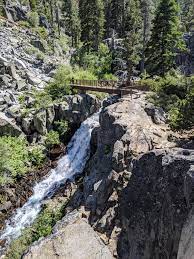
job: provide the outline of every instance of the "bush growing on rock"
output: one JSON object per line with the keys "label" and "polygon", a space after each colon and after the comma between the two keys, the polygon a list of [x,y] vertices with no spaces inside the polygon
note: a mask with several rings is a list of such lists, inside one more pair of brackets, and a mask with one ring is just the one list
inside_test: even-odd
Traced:
{"label": "bush growing on rock", "polygon": [[44,237],[49,235],[57,221],[58,221],[63,217],[63,213],[62,213],[64,205],[64,203],[59,203],[53,207],[49,206],[45,206],[40,214],[32,226],[24,230],[19,238],[13,241],[8,249],[5,259],[19,259],[23,256],[22,255],[33,242],[37,241],[40,237]]}
{"label": "bush growing on rock", "polygon": [[150,79],[142,80],[140,84],[149,84],[151,89],[156,93],[150,97],[150,101],[154,103],[156,106],[161,107],[169,114],[169,123],[172,128],[177,130],[184,129],[188,129],[194,126],[194,77],[188,77],[177,75],[166,75],[164,78],[158,77],[154,79]]}
{"label": "bush growing on rock", "polygon": [[18,21],[19,26],[26,28],[30,28],[30,25],[28,21]]}
{"label": "bush growing on rock", "polygon": [[68,36],[66,35],[61,35],[59,39],[57,41],[61,48],[63,52],[63,53],[67,53],[67,52],[69,49],[70,44],[70,40]]}
{"label": "bush growing on rock", "polygon": [[28,15],[28,22],[29,22],[31,26],[36,27],[38,27],[39,23],[39,16],[37,12],[33,11],[31,12],[29,12]]}
{"label": "bush growing on rock", "polygon": [[59,145],[60,144],[59,133],[57,131],[53,131],[53,130],[49,132],[45,135],[45,141],[46,147],[50,149],[56,145]]}
{"label": "bush growing on rock", "polygon": [[36,146],[32,147],[29,151],[29,157],[32,164],[32,165],[37,166],[41,166],[43,163],[45,159],[45,155],[43,151],[43,147],[39,146]]}
{"label": "bush growing on rock", "polygon": [[75,56],[73,58],[73,62],[78,63],[84,69],[89,71],[96,76],[101,79],[104,78],[104,75],[109,74],[110,74],[111,68],[112,59],[109,48],[105,44],[101,43],[103,44],[100,44],[98,52],[93,51],[89,52],[89,53],[85,51],[84,47],[80,48],[77,52]]}
{"label": "bush growing on rock", "polygon": [[69,126],[68,121],[62,120],[61,121],[57,121],[54,123],[56,127],[57,132],[59,133],[60,137],[63,137],[61,138],[65,137],[65,136],[69,129]]}
{"label": "bush growing on rock", "polygon": [[7,137],[5,136],[0,138],[0,150],[4,150],[6,152],[1,154],[1,166],[0,170],[1,176],[0,184],[2,184],[11,181],[16,177],[24,174],[28,171],[28,167],[27,165],[29,160],[28,159],[27,143],[24,139],[12,137]]}
{"label": "bush growing on rock", "polygon": [[35,101],[34,106],[37,110],[39,109],[46,108],[50,105],[52,104],[52,100],[51,96],[48,95],[47,92],[43,91],[35,91],[34,94]]}
{"label": "bush growing on rock", "polygon": [[72,79],[76,79],[95,80],[97,79],[97,76],[96,76],[91,72],[82,68],[76,67],[73,69],[71,66],[65,65],[59,67],[54,77],[54,81],[47,85],[45,89],[48,95],[50,95],[53,100],[56,100],[64,97],[64,95],[68,95],[74,93],[70,86],[70,83]]}
{"label": "bush growing on rock", "polygon": [[31,28],[33,29],[31,30],[35,33],[37,33],[42,40],[43,41],[44,40],[48,40],[49,33],[48,32],[46,29],[46,28],[38,26],[38,27]]}
{"label": "bush growing on rock", "polygon": [[1,157],[0,166],[0,185],[3,185],[7,183],[12,182],[18,177],[22,176],[23,175],[29,171],[29,169],[32,169],[31,166],[40,166],[43,162],[45,158],[45,156],[40,148],[36,147],[32,148],[29,147],[27,142],[25,139],[21,138],[6,136],[2,136],[4,137],[0,137],[0,153]]}
{"label": "bush growing on rock", "polygon": [[72,78],[72,76],[73,72],[71,67],[69,66],[63,66],[59,67],[54,77],[54,81],[47,85],[47,86],[45,89],[47,93],[51,96],[53,100],[61,98],[65,95],[68,95],[72,93],[72,91],[69,85],[70,81]]}

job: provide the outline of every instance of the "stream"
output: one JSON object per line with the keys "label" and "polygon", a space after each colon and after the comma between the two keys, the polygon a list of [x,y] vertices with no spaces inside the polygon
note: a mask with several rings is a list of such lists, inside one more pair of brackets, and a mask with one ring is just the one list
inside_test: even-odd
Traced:
{"label": "stream", "polygon": [[97,113],[92,116],[84,121],[74,135],[69,143],[67,147],[67,153],[59,160],[56,168],[51,171],[45,179],[35,185],[33,189],[33,194],[23,206],[23,207],[17,209],[13,216],[6,222],[5,230],[1,233],[0,240],[6,240],[7,245],[14,239],[20,236],[22,230],[32,224],[40,212],[43,202],[47,199],[51,198],[55,193],[57,189],[69,179],[73,179],[74,176],[83,172],[87,161],[90,155],[90,145],[91,133],[93,129],[99,125],[99,113]]}

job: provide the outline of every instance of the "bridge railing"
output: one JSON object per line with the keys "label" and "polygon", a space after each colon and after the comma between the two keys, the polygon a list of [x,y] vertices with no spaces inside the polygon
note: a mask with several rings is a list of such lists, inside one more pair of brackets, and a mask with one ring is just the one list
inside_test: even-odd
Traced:
{"label": "bridge railing", "polygon": [[107,91],[112,89],[113,90],[133,90],[150,91],[150,87],[148,85],[144,84],[143,84],[139,81],[132,80],[128,81],[124,81],[108,80],[82,80],[72,79],[70,85],[75,88],[91,88],[92,90],[96,90],[95,89],[98,91],[98,89],[103,88],[103,90],[104,92],[107,88]]}
{"label": "bridge railing", "polygon": [[85,86],[95,88],[118,88],[118,81],[114,80],[82,80],[72,79],[71,84],[73,86],[78,86],[80,87]]}

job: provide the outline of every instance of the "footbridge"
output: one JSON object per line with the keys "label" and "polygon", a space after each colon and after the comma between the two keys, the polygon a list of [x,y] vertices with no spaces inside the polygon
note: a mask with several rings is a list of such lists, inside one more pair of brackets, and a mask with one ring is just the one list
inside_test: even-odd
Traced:
{"label": "footbridge", "polygon": [[86,91],[105,92],[103,93],[113,94],[117,94],[121,96],[129,94],[137,93],[137,91],[142,90],[140,91],[145,91],[150,90],[145,85],[141,85],[138,81],[126,81],[106,80],[78,80],[72,79],[70,85],[73,89],[77,89],[79,93],[85,93]]}

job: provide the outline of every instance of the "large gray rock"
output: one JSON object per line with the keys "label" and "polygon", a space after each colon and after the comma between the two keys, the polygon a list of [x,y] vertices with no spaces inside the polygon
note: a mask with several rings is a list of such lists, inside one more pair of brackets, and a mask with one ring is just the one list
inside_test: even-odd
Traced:
{"label": "large gray rock", "polygon": [[41,133],[39,134],[43,135],[47,133],[47,127],[46,129],[47,123],[46,125],[47,121],[47,117],[46,110],[42,109],[44,110],[41,110],[35,114],[34,119],[34,126],[38,133]]}
{"label": "large gray rock", "polygon": [[30,135],[34,129],[34,119],[32,114],[29,114],[27,117],[23,118],[22,117],[21,125],[24,132],[28,135]]}
{"label": "large gray rock", "polygon": [[52,125],[54,121],[55,117],[55,113],[54,106],[51,106],[47,108],[46,111],[46,118],[47,116],[46,122],[46,126],[49,131],[52,127]]}
{"label": "large gray rock", "polygon": [[149,116],[151,116],[152,119],[154,123],[159,124],[165,124],[167,120],[167,116],[163,109],[160,107],[156,107],[152,104],[148,103],[145,108],[145,110]]}
{"label": "large gray rock", "polygon": [[0,136],[4,136],[4,135],[16,137],[23,135],[23,133],[19,127],[15,124],[15,121],[5,116],[5,114],[0,112]]}
{"label": "large gray rock", "polygon": [[10,90],[6,90],[5,92],[4,90],[3,96],[4,100],[8,106],[12,105],[17,103],[16,97],[12,91]]}
{"label": "large gray rock", "polygon": [[27,20],[27,10],[24,6],[20,5],[21,4],[17,1],[7,1],[6,4],[5,12],[8,19],[8,20],[13,21]]}
{"label": "large gray rock", "polygon": [[64,101],[56,107],[56,112],[58,121],[59,120],[67,120],[72,123],[74,123],[78,125],[82,122],[89,116],[98,111],[100,107],[100,101],[94,96],[86,94],[81,95],[80,93],[80,95],[70,96],[65,96]]}
{"label": "large gray rock", "polygon": [[40,51],[45,52],[45,49],[43,44],[42,41],[35,39],[37,40],[32,40],[31,43],[34,47],[38,48]]}
{"label": "large gray rock", "polygon": [[179,247],[177,259],[193,259],[194,257],[194,219],[194,209],[193,207],[183,227],[179,244]]}
{"label": "large gray rock", "polygon": [[[118,244],[119,250],[119,256],[123,258],[142,258],[146,259],[155,258],[177,258],[180,237],[182,228],[187,218],[192,205],[194,192],[194,178],[193,174],[194,150],[186,150],[179,148],[168,150],[154,150],[139,157],[134,163],[132,174],[127,186],[123,191],[120,200],[120,206],[121,226],[122,230]],[[188,250],[189,242],[182,245]],[[184,251],[180,247],[180,255]],[[185,251],[189,255],[191,251]],[[186,234],[192,236],[188,231]],[[185,238],[189,241],[189,237]],[[192,254],[194,252],[192,247]]]}
{"label": "large gray rock", "polygon": [[[170,143],[168,140],[169,133],[167,126],[162,126],[154,124],[152,120],[144,110],[145,103],[144,99],[130,99],[124,98],[118,102],[104,109],[100,114],[100,127],[98,131],[97,141],[98,143],[96,153],[89,163],[87,168],[89,177],[86,177],[84,183],[84,192],[86,200],[86,205],[90,210],[91,202],[91,196],[94,196],[93,200],[92,209],[103,207],[105,205],[106,201],[113,191],[114,186],[109,178],[112,179],[112,172],[120,173],[131,170],[131,162],[133,158],[139,154],[147,152],[155,148],[174,146],[174,143]],[[93,185],[100,180],[102,180],[98,190],[93,191]],[[106,191],[101,196],[102,192],[101,187]],[[102,200],[98,198],[102,197]]]}
{"label": "large gray rock", "polygon": [[39,86],[37,85],[41,84],[42,80],[41,82],[41,78],[40,80],[37,76],[30,72],[27,72],[27,77],[29,84],[33,85],[34,86]]}
{"label": "large gray rock", "polygon": [[[89,224],[83,219],[76,217],[69,219],[66,218],[61,221],[61,227],[58,223],[58,229],[52,235],[47,238],[35,243],[23,257],[23,259],[34,259],[38,258],[45,259],[107,259],[113,259],[111,253],[107,247],[102,241]],[[72,217],[69,214],[68,217]]]}
{"label": "large gray rock", "polygon": [[8,115],[15,119],[19,118],[20,116],[21,118],[21,106],[19,105],[13,105],[7,109],[6,112]]}

